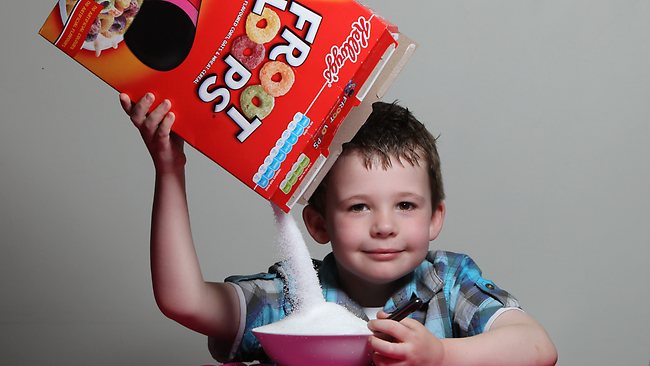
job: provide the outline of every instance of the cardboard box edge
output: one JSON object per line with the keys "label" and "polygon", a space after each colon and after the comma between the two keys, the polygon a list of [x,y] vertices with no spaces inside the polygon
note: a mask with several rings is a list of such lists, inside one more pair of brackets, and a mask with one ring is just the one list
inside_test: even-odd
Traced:
{"label": "cardboard box edge", "polygon": [[346,142],[350,141],[365,121],[372,111],[372,104],[377,101],[381,100],[390,86],[409,60],[418,45],[415,42],[401,32],[396,32],[398,45],[390,59],[387,62],[369,90],[364,99],[359,105],[352,109],[346,118],[346,123],[342,123],[340,127],[329,146],[330,154],[323,164],[313,176],[313,177],[302,182],[306,185],[303,189],[300,185],[288,202],[296,202],[288,207],[291,209],[297,204],[305,205],[311,196],[332,166],[336,161],[342,151],[342,145]]}

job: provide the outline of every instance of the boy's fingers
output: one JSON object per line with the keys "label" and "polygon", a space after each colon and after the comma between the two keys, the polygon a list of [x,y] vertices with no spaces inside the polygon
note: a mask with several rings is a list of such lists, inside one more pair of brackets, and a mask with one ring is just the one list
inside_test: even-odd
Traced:
{"label": "boy's fingers", "polygon": [[392,320],[380,319],[376,319],[368,322],[368,327],[371,331],[376,332],[386,333],[391,335],[395,335],[393,333],[397,331],[397,329],[401,326],[400,323]]}
{"label": "boy's fingers", "polygon": [[371,331],[375,333],[378,338],[382,338],[386,340],[395,341],[403,341],[408,335],[409,329],[399,322],[391,320],[380,319],[382,320],[373,320],[368,323],[368,326]]}
{"label": "boy's fingers", "polygon": [[175,116],[173,112],[168,112],[165,116],[160,124],[159,124],[157,132],[159,137],[166,138],[170,136],[171,128],[175,120]]}
{"label": "boy's fingers", "polygon": [[373,356],[373,365],[379,365],[383,366],[388,365],[397,365],[399,361],[389,358],[379,354],[375,353]]}
{"label": "boy's fingers", "polygon": [[394,359],[402,359],[404,356],[404,348],[401,343],[397,343],[391,342],[372,336],[369,341],[371,348],[377,353],[389,358]]}
{"label": "boy's fingers", "polygon": [[132,104],[129,96],[125,93],[120,93],[119,98],[120,104],[124,111],[128,114],[130,114],[132,108]]}
{"label": "boy's fingers", "polygon": [[381,310],[377,313],[377,318],[380,319],[385,319],[389,317],[391,315]]}
{"label": "boy's fingers", "polygon": [[147,117],[147,113],[151,107],[155,99],[154,95],[151,93],[146,93],[131,109],[130,114],[131,120],[139,129]]}
{"label": "boy's fingers", "polygon": [[411,318],[404,318],[400,323],[404,325],[406,327],[410,329],[414,330],[421,326],[422,326],[422,324],[415,320]]}
{"label": "boy's fingers", "polygon": [[168,113],[171,107],[171,104],[169,100],[165,100],[151,111],[144,121],[145,127],[148,132],[152,134],[155,133],[166,114]]}

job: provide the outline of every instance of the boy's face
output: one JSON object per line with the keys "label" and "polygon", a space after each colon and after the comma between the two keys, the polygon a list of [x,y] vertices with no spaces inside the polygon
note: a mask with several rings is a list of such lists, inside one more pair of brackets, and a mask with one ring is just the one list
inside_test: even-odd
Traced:
{"label": "boy's face", "polygon": [[310,223],[309,214],[305,219],[311,234],[320,243],[330,242],[339,268],[339,275],[344,283],[360,285],[385,285],[403,277],[419,265],[428,253],[429,242],[439,234],[444,218],[444,204],[433,210],[427,170],[422,166],[403,165],[393,157],[391,167],[384,170],[379,163],[369,169],[365,167],[362,158],[353,152],[339,158],[329,173],[325,201],[326,213]]}

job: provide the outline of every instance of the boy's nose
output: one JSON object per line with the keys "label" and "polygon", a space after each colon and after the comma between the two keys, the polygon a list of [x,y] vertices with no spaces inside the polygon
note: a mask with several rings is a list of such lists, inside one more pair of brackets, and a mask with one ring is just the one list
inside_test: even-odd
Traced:
{"label": "boy's nose", "polygon": [[387,212],[377,212],[374,216],[373,224],[371,228],[371,234],[373,237],[377,237],[381,238],[394,236],[397,232],[396,225],[391,214]]}

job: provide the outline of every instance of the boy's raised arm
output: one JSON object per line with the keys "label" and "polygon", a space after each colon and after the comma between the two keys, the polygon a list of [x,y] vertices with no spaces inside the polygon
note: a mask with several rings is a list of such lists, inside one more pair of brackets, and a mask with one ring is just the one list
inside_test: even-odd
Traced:
{"label": "boy's raised arm", "polygon": [[183,150],[183,141],[170,131],[174,120],[174,114],[170,112],[171,104],[167,99],[152,109],[155,99],[153,94],[149,93],[136,103],[132,103],[127,94],[120,94],[120,103],[141,135],[154,163],[156,174],[151,229],[151,266],[154,295],[159,308],[166,316],[195,331],[223,340],[224,347],[228,347],[235,337],[238,328],[239,310],[237,295],[231,286],[221,283],[210,283],[204,281],[192,239],[185,187],[185,156]]}

